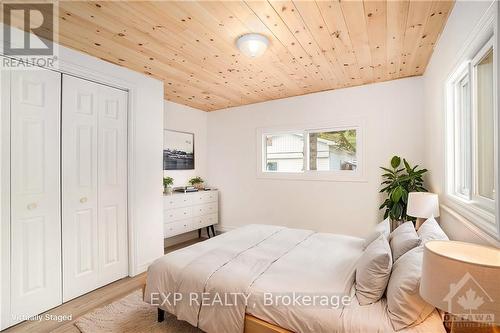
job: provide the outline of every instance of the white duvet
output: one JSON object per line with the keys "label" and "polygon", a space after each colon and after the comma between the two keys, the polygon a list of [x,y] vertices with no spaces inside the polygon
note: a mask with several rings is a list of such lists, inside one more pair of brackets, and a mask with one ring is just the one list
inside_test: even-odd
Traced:
{"label": "white duvet", "polygon": [[[157,260],[149,267],[144,298],[146,302],[157,304],[163,309],[208,333],[242,333],[244,329],[244,318],[246,313],[295,332],[392,332],[392,327],[386,312],[384,300],[368,306],[360,306],[354,296],[348,306],[318,303],[312,304],[301,302],[294,305],[286,302],[293,297],[302,296],[310,298],[323,295],[337,300],[344,295],[352,295],[355,265],[363,250],[363,239],[340,235],[316,233],[311,231],[264,225],[249,225],[171,253]],[[438,316],[436,312],[423,323],[404,332],[445,332]]]}

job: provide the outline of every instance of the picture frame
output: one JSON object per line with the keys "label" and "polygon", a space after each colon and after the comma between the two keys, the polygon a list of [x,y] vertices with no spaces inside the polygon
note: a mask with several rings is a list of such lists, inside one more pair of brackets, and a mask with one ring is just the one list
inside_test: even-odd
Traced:
{"label": "picture frame", "polygon": [[164,132],[163,165],[163,170],[195,170],[195,142],[194,133],[165,129]]}

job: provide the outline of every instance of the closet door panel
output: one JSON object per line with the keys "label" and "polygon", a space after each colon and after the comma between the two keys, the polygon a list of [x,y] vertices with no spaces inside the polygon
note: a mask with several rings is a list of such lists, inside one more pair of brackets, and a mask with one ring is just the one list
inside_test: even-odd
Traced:
{"label": "closet door panel", "polygon": [[88,81],[63,74],[62,123],[62,198],[63,210],[62,227],[63,239],[62,243],[63,253],[63,300],[67,301],[89,291],[95,289],[99,282],[98,205],[98,180],[97,176],[98,142],[98,88],[96,84]]}
{"label": "closet door panel", "polygon": [[99,104],[99,146],[98,165],[99,195],[99,253],[101,272],[101,281],[103,285],[126,276],[128,272],[127,239],[127,129],[127,92],[105,86],[101,86]]}
{"label": "closet door panel", "polygon": [[60,74],[53,71],[37,70],[35,71],[11,71],[11,78],[11,235],[12,250],[11,255],[11,312],[13,316],[25,315],[32,316],[62,303],[61,285],[60,166]]}

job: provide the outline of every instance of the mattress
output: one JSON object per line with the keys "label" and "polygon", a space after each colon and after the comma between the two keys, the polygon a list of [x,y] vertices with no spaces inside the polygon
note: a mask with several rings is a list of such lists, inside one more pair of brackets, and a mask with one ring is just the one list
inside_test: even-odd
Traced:
{"label": "mattress", "polygon": [[[153,263],[148,270],[144,300],[156,305],[174,315],[180,320],[184,320],[208,333],[242,333],[244,329],[244,318],[246,313],[295,332],[392,332],[392,327],[386,311],[386,304],[384,300],[368,306],[359,306],[353,292],[355,265],[363,250],[364,239],[342,235],[319,233],[306,230],[264,225],[249,225],[166,255]],[[439,316],[436,311],[422,324],[401,332],[445,332]]]}

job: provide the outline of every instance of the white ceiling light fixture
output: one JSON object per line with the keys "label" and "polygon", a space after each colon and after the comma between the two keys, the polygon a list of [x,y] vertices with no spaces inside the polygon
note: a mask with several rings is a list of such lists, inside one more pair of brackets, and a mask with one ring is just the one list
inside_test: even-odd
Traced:
{"label": "white ceiling light fixture", "polygon": [[269,41],[267,37],[263,35],[255,33],[250,33],[240,36],[237,41],[236,44],[240,51],[247,56],[252,58],[260,56],[265,52],[269,44]]}

